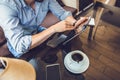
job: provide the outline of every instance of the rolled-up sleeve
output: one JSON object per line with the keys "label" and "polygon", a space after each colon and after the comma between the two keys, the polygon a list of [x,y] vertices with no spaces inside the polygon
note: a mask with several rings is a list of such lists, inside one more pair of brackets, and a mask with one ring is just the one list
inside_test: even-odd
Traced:
{"label": "rolled-up sleeve", "polygon": [[16,16],[18,15],[16,10],[13,9],[8,6],[7,6],[0,4],[0,12],[1,10],[0,17],[0,24],[4,31],[5,36],[7,40],[10,45],[7,46],[10,46],[11,45],[13,49],[17,52],[17,54],[13,52],[12,51],[13,55],[17,56],[25,53],[28,51],[31,44],[31,35],[26,35],[28,36],[24,35],[24,31],[23,27],[20,23],[19,18]]}
{"label": "rolled-up sleeve", "polygon": [[69,11],[64,10],[66,9],[62,9],[64,8],[60,6],[56,0],[50,0],[49,5],[49,7],[53,14],[54,14],[61,20],[63,20],[69,16],[72,16],[72,13]]}

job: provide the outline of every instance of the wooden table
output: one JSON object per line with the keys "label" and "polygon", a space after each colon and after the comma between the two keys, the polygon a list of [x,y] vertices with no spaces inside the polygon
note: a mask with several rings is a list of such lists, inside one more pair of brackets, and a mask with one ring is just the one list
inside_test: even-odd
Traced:
{"label": "wooden table", "polygon": [[[63,63],[64,57],[66,54],[67,53],[63,52],[60,48],[51,49],[51,51],[49,47],[46,48],[45,48],[39,53],[41,54],[38,54],[33,58],[30,60],[29,59],[29,63],[31,63],[34,67],[36,71],[36,73],[37,79],[35,80],[46,80],[46,65],[51,64],[55,64],[56,63],[60,64],[61,79],[62,80],[84,80],[84,76],[81,74],[77,75],[73,74],[66,70],[66,68],[65,68]],[[56,54],[58,58],[57,59],[56,61],[51,63],[47,63],[42,59],[44,56],[44,54],[54,54],[55,55]]]}

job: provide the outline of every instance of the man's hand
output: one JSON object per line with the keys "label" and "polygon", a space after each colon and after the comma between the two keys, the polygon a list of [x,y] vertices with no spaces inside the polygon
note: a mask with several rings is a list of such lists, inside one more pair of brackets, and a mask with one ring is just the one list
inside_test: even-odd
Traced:
{"label": "man's hand", "polygon": [[53,25],[54,30],[56,31],[54,32],[62,32],[75,29],[76,27],[72,25],[71,25],[66,21],[64,20],[57,23],[58,24]]}
{"label": "man's hand", "polygon": [[76,21],[74,26],[79,27],[80,25],[85,24],[86,21],[87,23],[88,17],[81,17],[80,19]]}
{"label": "man's hand", "polygon": [[74,26],[77,28],[75,29],[78,34],[82,29],[82,28],[86,23],[88,21],[88,17],[82,17],[77,21],[76,22]]}
{"label": "man's hand", "polygon": [[[85,24],[85,23],[88,19],[88,17],[81,17],[80,19],[76,21],[76,20],[69,18],[68,20],[68,18],[65,20],[59,22],[52,26],[52,28],[53,28],[55,32],[62,32],[70,30],[72,30],[76,29],[84,24]],[[72,19],[74,23],[70,23],[72,22]],[[70,19],[71,19],[71,20],[70,21]]]}

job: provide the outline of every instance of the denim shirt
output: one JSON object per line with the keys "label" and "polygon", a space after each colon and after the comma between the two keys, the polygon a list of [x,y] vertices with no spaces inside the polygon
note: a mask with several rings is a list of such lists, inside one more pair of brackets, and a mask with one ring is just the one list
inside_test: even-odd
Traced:
{"label": "denim shirt", "polygon": [[63,20],[67,17],[72,15],[71,12],[67,11],[64,10],[56,1],[57,0],[45,0],[42,2],[35,2],[35,10],[34,10],[29,6],[26,4],[24,0],[0,0],[0,25],[2,28],[4,32],[5,36],[7,40],[7,45],[9,49],[9,50],[15,57],[19,57],[23,54],[29,51],[30,46],[32,41],[31,36],[36,33],[41,31],[44,30],[44,27],[41,27],[40,25],[44,19],[46,15],[49,10],[56,16],[61,20]]}

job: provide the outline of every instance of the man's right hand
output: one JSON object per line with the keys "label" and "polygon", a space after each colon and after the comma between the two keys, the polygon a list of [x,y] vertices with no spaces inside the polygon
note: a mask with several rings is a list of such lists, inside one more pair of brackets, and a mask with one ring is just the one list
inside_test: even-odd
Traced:
{"label": "man's right hand", "polygon": [[75,26],[71,25],[70,25],[64,20],[62,21],[61,21],[52,26],[54,28],[55,32],[63,32],[68,30],[72,30],[76,28]]}

